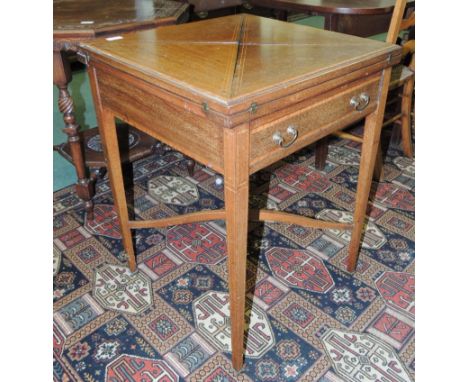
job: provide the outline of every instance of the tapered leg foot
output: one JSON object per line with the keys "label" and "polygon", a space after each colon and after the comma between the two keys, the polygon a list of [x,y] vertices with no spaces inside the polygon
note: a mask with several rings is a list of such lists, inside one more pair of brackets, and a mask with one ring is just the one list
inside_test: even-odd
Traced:
{"label": "tapered leg foot", "polygon": [[136,272],[136,260],[134,250],[131,230],[129,226],[129,213],[127,204],[121,160],[114,116],[111,112],[104,109],[99,109],[99,123],[100,133],[105,153],[107,158],[109,177],[115,205],[117,209],[124,248],[128,256],[128,266],[132,272]]}
{"label": "tapered leg foot", "polygon": [[249,183],[248,160],[249,136],[248,126],[237,129],[225,129],[224,138],[224,157],[225,165],[224,184],[228,263],[231,328],[232,364],[236,370],[240,370],[243,365],[244,343],[245,308],[246,278],[247,244],[248,220]]}
{"label": "tapered leg foot", "polygon": [[356,196],[355,209],[353,219],[353,226],[351,238],[348,251],[349,253],[347,269],[350,273],[356,270],[361,240],[363,233],[369,194],[371,186],[373,170],[377,154],[380,148],[381,119],[378,118],[377,111],[366,118],[363,141],[361,152],[360,166]]}
{"label": "tapered leg foot", "polygon": [[355,209],[353,217],[353,226],[350,243],[348,248],[349,254],[347,268],[349,272],[354,272],[356,268],[358,259],[361,238],[363,233],[366,213],[373,172],[376,158],[380,145],[381,133],[387,95],[391,74],[391,68],[387,68],[383,71],[382,76],[378,107],[373,113],[368,115],[365,120],[363,141],[362,145],[357,190],[356,194]]}
{"label": "tapered leg foot", "polygon": [[186,164],[188,173],[192,178],[194,174],[195,165],[195,161],[191,159],[188,159]]}
{"label": "tapered leg foot", "polygon": [[87,200],[84,205],[86,214],[87,214],[88,219],[93,220],[94,220],[94,213],[93,208],[94,210],[94,204],[92,200]]}

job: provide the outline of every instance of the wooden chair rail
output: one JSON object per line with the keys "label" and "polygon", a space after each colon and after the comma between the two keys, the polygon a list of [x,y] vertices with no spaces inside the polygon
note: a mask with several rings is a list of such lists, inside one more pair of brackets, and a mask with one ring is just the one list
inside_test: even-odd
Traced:
{"label": "wooden chair rail", "polygon": [[400,31],[403,30],[407,29],[415,25],[415,12],[412,12],[410,16],[408,18],[404,19],[402,19],[400,26]]}
{"label": "wooden chair rail", "polygon": [[391,118],[387,120],[383,123],[382,127],[385,127],[393,123],[396,123],[401,125],[401,121],[400,120],[404,115],[404,113],[399,113],[397,114]]}

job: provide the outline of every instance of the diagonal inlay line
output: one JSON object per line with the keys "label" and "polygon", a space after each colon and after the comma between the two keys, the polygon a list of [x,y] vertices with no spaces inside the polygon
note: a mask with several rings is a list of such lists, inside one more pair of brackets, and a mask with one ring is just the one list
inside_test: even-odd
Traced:
{"label": "diagonal inlay line", "polygon": [[[237,58],[239,53],[240,43],[242,40],[244,25],[245,15],[240,19],[240,23],[238,23],[234,29],[231,41],[220,41],[213,43],[216,45],[232,45],[233,47],[229,56],[226,69],[225,74],[222,85],[223,92],[228,96],[231,94],[232,83],[234,74],[235,74]],[[213,42],[207,42],[207,45],[211,44]]]}
{"label": "diagonal inlay line", "polygon": [[239,77],[239,71],[242,72],[243,67],[244,63],[245,55],[242,54],[245,48],[244,49],[245,44],[243,40],[244,40],[245,35],[246,19],[244,15],[241,20],[241,24],[237,40],[237,45],[236,54],[233,61],[234,65],[230,83],[230,96],[233,96],[239,85],[239,81],[241,77]]}

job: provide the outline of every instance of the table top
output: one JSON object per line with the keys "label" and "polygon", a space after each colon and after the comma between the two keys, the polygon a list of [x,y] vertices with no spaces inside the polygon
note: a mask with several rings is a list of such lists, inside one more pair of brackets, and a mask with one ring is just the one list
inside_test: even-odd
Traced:
{"label": "table top", "polygon": [[180,1],[166,0],[54,0],[53,5],[54,20],[53,18],[54,39],[67,38],[91,38],[102,34],[134,30],[157,25],[175,23],[180,16],[188,9],[189,5]]}
{"label": "table top", "polygon": [[[267,7],[271,7],[292,10],[303,11],[309,11],[323,13],[346,14],[365,14],[369,15],[376,14],[384,14],[392,12],[395,4],[395,0],[251,0],[251,4]],[[407,4],[413,4],[416,0],[408,0]]]}
{"label": "table top", "polygon": [[129,33],[118,40],[108,41],[102,38],[83,45],[82,49],[87,52],[91,61],[103,62],[161,86],[167,85],[171,89],[187,90],[203,99],[208,99],[223,106],[229,106],[261,95],[263,99],[270,94],[299,85],[318,83],[342,76],[345,68],[347,72],[378,62],[391,61],[390,56],[400,55],[400,47],[391,44],[250,15],[241,14],[185,24]]}

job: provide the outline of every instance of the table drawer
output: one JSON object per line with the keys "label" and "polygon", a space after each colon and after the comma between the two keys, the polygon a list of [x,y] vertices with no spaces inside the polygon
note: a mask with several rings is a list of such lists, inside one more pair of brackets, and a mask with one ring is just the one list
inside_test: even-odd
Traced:
{"label": "table drawer", "polygon": [[[256,120],[252,124],[250,143],[250,172],[252,173],[271,164],[333,132],[339,130],[364,117],[374,111],[377,104],[380,76],[374,76],[350,86],[342,87],[313,98],[312,105],[309,100],[301,103],[305,106],[298,110],[283,117],[269,117],[271,122],[263,123]],[[275,113],[279,115],[282,111]]]}

